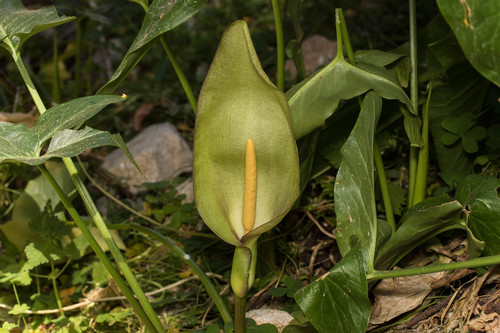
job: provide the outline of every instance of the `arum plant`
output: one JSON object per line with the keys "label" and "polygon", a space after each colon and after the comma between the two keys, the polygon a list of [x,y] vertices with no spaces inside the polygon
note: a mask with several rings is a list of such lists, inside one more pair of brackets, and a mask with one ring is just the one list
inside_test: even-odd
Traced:
{"label": "arum plant", "polygon": [[276,226],[291,208],[299,193],[299,167],[298,154],[291,123],[291,115],[285,95],[274,85],[263,71],[253,46],[247,24],[243,21],[237,21],[228,28],[223,36],[200,93],[195,130],[193,178],[195,198],[199,212],[207,226],[222,239],[235,247],[231,279],[231,285],[236,298],[235,323],[236,332],[245,332],[245,298],[254,281],[257,255],[257,241],[260,235]]}

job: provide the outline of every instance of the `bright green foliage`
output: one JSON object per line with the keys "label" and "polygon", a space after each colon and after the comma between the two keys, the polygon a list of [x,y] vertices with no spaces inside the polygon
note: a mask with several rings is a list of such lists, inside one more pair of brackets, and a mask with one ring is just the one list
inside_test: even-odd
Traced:
{"label": "bright green foliage", "polygon": [[125,78],[139,62],[152,46],[156,39],[166,32],[180,25],[196,14],[205,4],[209,0],[179,0],[175,1],[169,0],[154,0],[151,4],[145,18],[141,28],[134,41],[124,57],[122,61],[110,80],[96,94],[104,95],[113,93],[120,84]]}
{"label": "bright green foliage", "polygon": [[442,197],[436,197],[424,200],[412,207],[402,218],[399,227],[396,232],[382,248],[377,255],[377,259],[375,265],[377,269],[386,269],[391,268],[401,259],[412,250],[427,240],[447,230],[459,228],[460,229],[467,229],[462,219],[463,209],[462,205],[456,200]]}
{"label": "bright green foliage", "polygon": [[375,130],[382,106],[381,98],[375,92],[369,92],[363,101],[363,105],[356,124],[349,137],[341,149],[342,159],[335,183],[335,208],[337,219],[337,241],[341,254],[345,256],[355,247],[360,246],[364,261],[369,265],[373,265],[377,223],[376,208],[374,188],[374,170],[373,143]]}
{"label": "bright green foliage", "polygon": [[[407,96],[399,84],[396,73],[381,67],[365,64],[361,67],[352,66],[344,60],[342,48],[342,39],[338,31],[337,36],[338,49],[336,58],[330,64],[290,89],[286,94],[292,114],[294,133],[297,140],[324,124],[325,120],[335,112],[341,99],[349,99],[361,95],[371,89],[384,98],[391,99],[397,99],[406,105],[411,112],[415,113]],[[410,141],[418,143],[418,138],[413,134]]]}
{"label": "bright green foliage", "polygon": [[456,196],[465,208],[465,214],[466,222],[473,234],[479,239],[485,242],[484,255],[496,255],[500,253],[500,245],[499,241],[500,235],[500,199],[499,195],[500,181],[498,178],[488,176],[470,175],[464,179],[458,188]]}
{"label": "bright green foliage", "polygon": [[460,1],[438,0],[439,9],[446,20],[451,27],[461,47],[467,58],[474,67],[489,80],[500,87],[500,64],[498,60],[500,56],[500,40],[498,35],[500,31],[500,3],[498,0],[466,1],[467,0]]}
{"label": "bright green foliage", "polygon": [[24,42],[32,36],[44,30],[72,21],[76,17],[59,16],[55,8],[51,7],[42,8],[37,10],[27,10],[20,0],[2,0],[0,3],[0,45],[6,49],[12,54],[18,52]]}
{"label": "bright green foliage", "polygon": [[[107,145],[120,147],[132,161],[134,161],[120,135],[113,135],[107,132],[95,130],[87,127],[82,130],[70,130],[71,128],[80,126],[84,122],[102,110],[105,106],[122,101],[124,97],[116,96],[91,96],[77,99],[53,107],[41,115],[34,127],[30,128],[23,124],[16,124],[0,122],[0,161],[17,161],[32,165],[38,165],[54,157],[70,157],[75,156],[87,149]],[[52,138],[45,155],[40,156],[42,149],[47,141]]]}
{"label": "bright green foliage", "polygon": [[365,272],[365,266],[362,253],[359,248],[355,248],[348,253],[329,273],[327,276],[320,278],[297,292],[294,297],[297,302],[304,313],[320,333],[328,333],[332,332],[341,333],[365,332],[371,312],[371,305],[368,296],[368,287]]}
{"label": "bright green foliage", "polygon": [[448,116],[442,121],[441,126],[449,132],[444,133],[441,139],[443,144],[448,146],[454,144],[457,140],[461,139],[462,146],[467,153],[474,153],[478,151],[478,146],[477,141],[483,140],[486,136],[486,130],[482,126],[474,127],[474,120],[475,116],[471,113],[464,113],[459,118],[451,116]]}

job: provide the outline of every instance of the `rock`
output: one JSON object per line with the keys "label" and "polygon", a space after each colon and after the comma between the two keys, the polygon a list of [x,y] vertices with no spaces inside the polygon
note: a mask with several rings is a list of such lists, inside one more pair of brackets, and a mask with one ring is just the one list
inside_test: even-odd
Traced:
{"label": "rock", "polygon": [[182,194],[186,195],[186,198],[182,200],[182,203],[186,203],[193,202],[194,200],[193,180],[191,177],[185,180],[182,184],[181,184],[176,187],[177,193],[178,195],[182,195]]}
{"label": "rock", "polygon": [[271,324],[277,327],[279,333],[294,319],[288,312],[282,310],[272,309],[255,309],[247,312],[246,317],[254,320],[257,325],[266,324],[266,323]]}
{"label": "rock", "polygon": [[136,193],[141,190],[138,186],[145,182],[156,182],[166,180],[192,170],[192,164],[193,154],[191,148],[173,125],[169,123],[162,123],[149,126],[127,143],[127,146],[146,177],[146,180],[139,172],[120,149],[115,150],[105,158],[102,168],[109,172],[126,185],[132,193]]}
{"label": "rock", "polygon": [[[332,61],[336,55],[337,43],[326,38],[326,37],[319,35],[313,35],[303,41],[301,46],[304,60],[304,64],[307,76],[311,74],[320,67],[326,65]],[[285,66],[285,70],[290,72],[291,77],[295,78],[297,74],[295,66],[292,59],[287,59]]]}

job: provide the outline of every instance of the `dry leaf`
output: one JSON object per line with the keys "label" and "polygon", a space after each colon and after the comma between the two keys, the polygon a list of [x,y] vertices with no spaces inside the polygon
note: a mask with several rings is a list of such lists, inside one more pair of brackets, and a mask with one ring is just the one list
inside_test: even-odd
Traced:
{"label": "dry leaf", "polygon": [[382,324],[402,314],[412,310],[421,305],[423,301],[432,290],[431,283],[444,277],[447,273],[445,272],[439,272],[430,274],[404,277],[383,280],[373,289],[373,293],[375,300],[370,320],[370,324],[375,325]]}

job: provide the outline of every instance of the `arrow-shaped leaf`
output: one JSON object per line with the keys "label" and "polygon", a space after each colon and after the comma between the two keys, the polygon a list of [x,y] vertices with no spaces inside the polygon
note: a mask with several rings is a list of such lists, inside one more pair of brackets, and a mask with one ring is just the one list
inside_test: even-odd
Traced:
{"label": "arrow-shaped leaf", "polygon": [[76,17],[59,16],[54,7],[48,7],[35,10],[27,10],[20,0],[2,0],[0,3],[0,45],[12,53],[18,51],[26,40],[35,34],[44,30],[72,21]]}
{"label": "arrow-shaped leaf", "polygon": [[183,23],[196,14],[205,4],[209,0],[156,0],[152,2],[147,13],[142,26],[139,32],[116,71],[108,82],[96,93],[102,95],[112,93],[148,51],[159,36]]}

